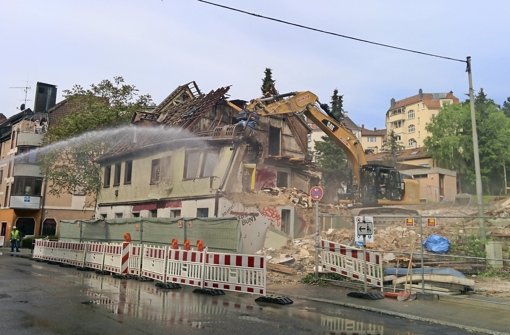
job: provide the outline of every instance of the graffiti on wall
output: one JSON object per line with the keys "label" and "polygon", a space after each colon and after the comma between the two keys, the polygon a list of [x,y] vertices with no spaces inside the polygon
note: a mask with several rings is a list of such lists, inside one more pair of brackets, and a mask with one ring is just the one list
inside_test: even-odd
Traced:
{"label": "graffiti on wall", "polygon": [[270,169],[263,168],[261,169],[257,169],[256,173],[255,188],[257,189],[261,189],[265,187],[276,187],[276,173],[275,171]]}
{"label": "graffiti on wall", "polygon": [[281,216],[278,210],[274,207],[266,207],[262,209],[261,208],[261,212],[262,216],[266,217],[271,222],[273,226],[278,227],[276,228],[281,229],[281,224],[282,224],[281,220]]}

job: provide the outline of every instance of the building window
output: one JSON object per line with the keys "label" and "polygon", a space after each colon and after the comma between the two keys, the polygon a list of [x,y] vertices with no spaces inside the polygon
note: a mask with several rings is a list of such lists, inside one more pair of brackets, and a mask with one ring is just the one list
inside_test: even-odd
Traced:
{"label": "building window", "polygon": [[269,147],[268,154],[271,156],[280,156],[281,148],[281,129],[279,128],[269,126]]}
{"label": "building window", "polygon": [[154,210],[150,210],[149,213],[149,217],[154,218],[158,217],[157,216],[157,209],[152,209]]}
{"label": "building window", "polygon": [[218,162],[219,153],[215,151],[208,151],[204,153],[203,163],[203,167],[202,170],[201,177],[210,177],[214,175],[214,168],[217,166]]}
{"label": "building window", "polygon": [[18,146],[16,156],[17,156],[15,161],[23,164],[37,164],[38,162],[38,156],[35,150],[38,147],[32,146]]}
{"label": "building window", "polygon": [[2,168],[0,171],[0,184],[4,183],[3,182],[3,177],[4,171]]}
{"label": "building window", "polygon": [[111,165],[107,166],[105,166],[104,175],[103,186],[104,188],[108,188],[110,186],[111,172]]}
{"label": "building window", "polygon": [[120,185],[121,173],[121,163],[116,163],[114,166],[114,175],[113,186],[118,186]]}
{"label": "building window", "polygon": [[367,140],[369,143],[373,143],[377,141],[377,138],[373,136],[369,136],[367,139]]}
{"label": "building window", "polygon": [[409,110],[408,113],[408,119],[414,119],[415,117],[415,111],[413,110]]}
{"label": "building window", "polygon": [[289,184],[288,179],[288,173],[286,172],[281,171],[277,171],[277,187],[288,187]]}
{"label": "building window", "polygon": [[9,200],[10,188],[8,184],[6,187],[6,191],[4,201],[4,207],[7,207],[9,205],[9,201],[7,200]]}
{"label": "building window", "polygon": [[209,213],[209,208],[197,208],[197,213],[196,217],[198,218],[202,217],[206,217],[205,218],[209,216],[208,211]]}
{"label": "building window", "polygon": [[291,220],[290,222],[291,215],[291,211],[288,209],[282,209],[281,212],[281,228],[284,233],[289,234],[290,234],[290,226]]}
{"label": "building window", "polygon": [[416,148],[417,147],[417,143],[415,139],[409,139],[408,143],[408,147],[412,148]]}
{"label": "building window", "polygon": [[107,214],[100,214],[100,219],[104,220],[107,219]]}
{"label": "building window", "polygon": [[170,218],[177,218],[181,217],[181,210],[179,209],[175,209],[177,210],[171,210],[170,213]]}
{"label": "building window", "polygon": [[132,178],[132,162],[130,159],[129,161],[125,161],[124,166],[125,164],[124,179],[124,184],[131,184]]}
{"label": "building window", "polygon": [[187,151],[185,157],[185,161],[184,178],[187,179],[192,179],[197,178],[199,170],[199,165],[201,153],[200,151]]}
{"label": "building window", "polygon": [[140,213],[138,212],[133,212],[132,215],[133,218],[139,218],[140,217]]}
{"label": "building window", "polygon": [[408,133],[414,133],[415,131],[415,126],[413,125],[409,125],[408,128]]}
{"label": "building window", "polygon": [[172,176],[171,173],[171,156],[166,156],[168,157],[161,158],[160,161],[160,182],[163,182],[170,181]]}
{"label": "building window", "polygon": [[158,159],[154,159],[151,163],[151,172],[150,183],[151,185],[158,184],[160,180],[161,171],[160,166],[160,160]]}
{"label": "building window", "polygon": [[16,136],[16,132],[14,131],[12,131],[11,136],[11,149],[15,148],[14,147]]}
{"label": "building window", "polygon": [[115,219],[119,219],[123,217],[123,213],[115,213]]}
{"label": "building window", "polygon": [[41,196],[42,184],[42,178],[26,177],[15,177],[13,186],[12,191],[12,196]]}

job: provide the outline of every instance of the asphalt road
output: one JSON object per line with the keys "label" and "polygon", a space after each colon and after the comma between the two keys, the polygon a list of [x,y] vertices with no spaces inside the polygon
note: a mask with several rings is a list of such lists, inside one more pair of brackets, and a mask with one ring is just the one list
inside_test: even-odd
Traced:
{"label": "asphalt road", "polygon": [[0,334],[35,334],[39,335],[52,334],[220,334],[293,334],[440,334],[466,334],[458,329],[385,316],[374,313],[306,300],[295,300],[293,304],[284,306],[255,303],[256,296],[235,294],[227,291],[225,295],[211,296],[193,293],[193,288],[187,287],[175,290],[161,290],[151,282],[117,279],[111,276],[52,265],[20,257],[12,257],[5,252],[0,255]]}

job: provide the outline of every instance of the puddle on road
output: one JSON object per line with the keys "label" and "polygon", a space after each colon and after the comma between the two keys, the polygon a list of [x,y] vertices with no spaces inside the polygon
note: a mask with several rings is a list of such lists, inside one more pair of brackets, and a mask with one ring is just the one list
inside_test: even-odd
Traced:
{"label": "puddle on road", "polygon": [[[238,312],[240,320],[256,323],[268,323],[272,322],[261,318],[256,314],[266,309],[256,304],[248,304],[241,302],[235,297],[214,297],[195,294],[190,291],[176,290],[163,290],[158,288],[152,283],[145,283],[133,280],[123,280],[93,273],[84,273],[79,278],[78,284],[85,286],[84,292],[91,299],[80,302],[84,305],[100,306],[116,316],[117,320],[122,323],[124,316],[153,321],[165,326],[180,325],[186,325],[192,328],[202,328],[227,322],[225,315]],[[333,316],[324,315],[316,311],[301,309],[278,309],[278,313],[284,318],[302,318],[320,326],[324,334],[347,331],[363,331],[372,334],[383,334],[384,326]]]}

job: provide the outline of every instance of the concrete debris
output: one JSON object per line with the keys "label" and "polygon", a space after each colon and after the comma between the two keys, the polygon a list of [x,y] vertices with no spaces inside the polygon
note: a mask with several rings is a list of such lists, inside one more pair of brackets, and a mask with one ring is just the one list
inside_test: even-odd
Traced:
{"label": "concrete debris", "polygon": [[[367,248],[383,253],[384,268],[389,267],[408,267],[410,252],[414,253],[413,263],[419,267],[418,255],[421,251],[421,241],[431,234],[438,234],[446,237],[453,242],[460,242],[467,237],[479,235],[479,221],[477,217],[477,208],[461,206],[438,204],[427,204],[417,208],[424,219],[422,228],[417,222],[414,226],[407,226],[403,218],[397,219],[392,222],[385,222],[379,225],[375,224],[374,243],[367,244]],[[273,258],[271,262],[285,258],[293,258],[293,262],[285,263],[285,272],[268,268],[268,282],[281,285],[291,285],[297,282],[307,275],[314,273],[315,261],[315,235],[311,234],[302,238],[291,240],[284,246],[278,250],[272,249],[262,249],[260,253]],[[492,218],[486,221],[487,233],[493,236],[510,236],[510,221],[500,219],[510,216],[510,199],[485,207],[486,215]],[[337,229],[325,227],[321,235],[323,239],[352,246],[354,245],[354,227]],[[497,290],[490,290],[490,285],[494,285],[494,279],[476,278],[475,291],[490,295],[510,295],[510,282],[500,283],[498,287],[503,287]],[[437,259],[425,252],[427,266],[437,267],[454,266],[466,274],[457,264],[445,264],[451,260]],[[427,217],[436,217],[435,226],[427,226]],[[289,269],[293,269],[295,273],[291,275]]]}

